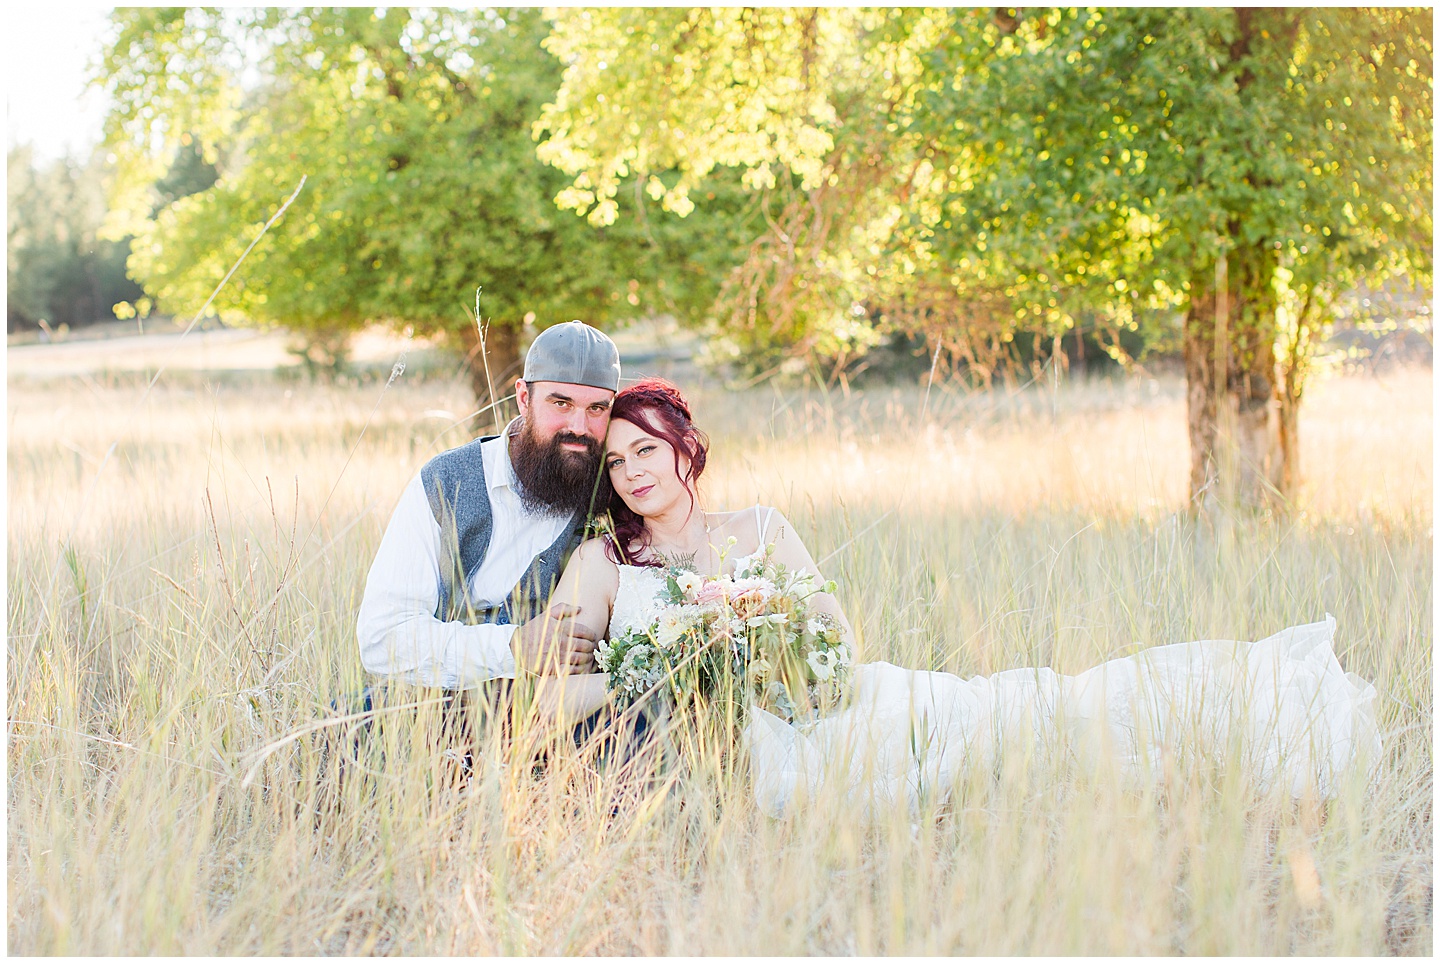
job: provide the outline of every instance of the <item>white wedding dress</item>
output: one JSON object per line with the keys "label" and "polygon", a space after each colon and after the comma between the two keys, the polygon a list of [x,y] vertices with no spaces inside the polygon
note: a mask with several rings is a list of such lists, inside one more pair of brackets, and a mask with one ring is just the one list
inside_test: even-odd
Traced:
{"label": "white wedding dress", "polygon": [[[995,764],[1001,752],[1068,753],[1092,765],[1113,765],[1129,780],[1160,779],[1169,761],[1199,758],[1223,765],[1237,762],[1258,789],[1282,788],[1294,795],[1331,796],[1345,771],[1378,758],[1380,744],[1374,713],[1375,687],[1341,668],[1331,648],[1336,620],[1328,614],[1323,622],[1294,626],[1257,642],[1210,640],[1155,647],[1129,657],[1113,659],[1071,678],[1047,668],[1019,669],[966,680],[950,673],[908,670],[882,661],[854,666],[851,703],[833,715],[797,727],[755,706],[744,733],[757,803],[773,815],[828,789],[883,809],[903,800],[913,809],[926,796],[942,795],[970,767]],[[610,635],[648,626],[656,616],[664,571],[621,565]]]}

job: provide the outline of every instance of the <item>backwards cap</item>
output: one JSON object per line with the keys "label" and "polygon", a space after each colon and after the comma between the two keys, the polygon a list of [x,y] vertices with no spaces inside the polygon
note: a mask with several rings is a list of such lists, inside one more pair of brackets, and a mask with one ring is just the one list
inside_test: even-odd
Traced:
{"label": "backwards cap", "polygon": [[552,326],[539,334],[532,343],[527,353],[522,377],[526,382],[547,381],[582,385],[618,392],[620,377],[620,365],[618,349],[612,340],[602,332],[578,320],[568,322]]}

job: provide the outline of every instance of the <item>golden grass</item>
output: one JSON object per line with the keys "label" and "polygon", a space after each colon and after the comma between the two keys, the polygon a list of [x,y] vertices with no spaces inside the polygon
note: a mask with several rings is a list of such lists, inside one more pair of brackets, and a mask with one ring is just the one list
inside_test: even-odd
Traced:
{"label": "golden grass", "polygon": [[337,782],[316,738],[286,739],[330,715],[329,700],[361,686],[352,623],[373,551],[402,484],[437,449],[464,440],[442,412],[465,413],[466,389],[443,381],[335,389],[170,377],[145,396],[133,381],[10,382],[8,417],[8,950],[13,953],[1188,953],[1429,954],[1432,948],[1432,373],[1413,370],[1317,383],[1301,423],[1307,485],[1287,520],[1193,522],[1181,515],[1186,473],[1182,386],[1141,380],[989,394],[891,389],[841,394],[697,391],[696,412],[715,440],[706,486],[713,507],[779,504],[835,578],[868,658],[971,675],[1042,663],[1070,673],[1145,645],[1195,638],[1253,638],[1333,612],[1341,663],[1377,684],[1387,754],[1372,781],[1357,777],[1320,810],[1250,793],[1226,777],[1187,771],[1155,791],[1120,788],[1054,761],[1015,758],[966,778],[946,808],[861,822],[837,799],[780,822],[758,815],[741,785],[708,788],[702,774],[626,785],[562,753],[543,774],[490,752],[469,788],[453,789],[443,760],[406,723],[371,739],[375,775]]}

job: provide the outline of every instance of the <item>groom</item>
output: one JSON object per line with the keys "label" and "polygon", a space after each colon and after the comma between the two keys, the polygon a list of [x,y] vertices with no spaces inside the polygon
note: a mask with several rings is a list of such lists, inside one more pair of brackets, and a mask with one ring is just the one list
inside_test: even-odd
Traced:
{"label": "groom", "polygon": [[596,491],[610,407],[621,378],[618,351],[607,335],[577,320],[548,328],[533,341],[515,389],[520,414],[500,436],[479,439],[432,458],[407,485],[392,516],[370,569],[356,625],[363,668],[380,678],[445,689],[447,706],[463,713],[476,696],[491,709],[502,709],[509,694],[509,681],[518,676],[590,671],[597,639],[605,628],[605,615],[544,606],[569,555],[580,542]]}

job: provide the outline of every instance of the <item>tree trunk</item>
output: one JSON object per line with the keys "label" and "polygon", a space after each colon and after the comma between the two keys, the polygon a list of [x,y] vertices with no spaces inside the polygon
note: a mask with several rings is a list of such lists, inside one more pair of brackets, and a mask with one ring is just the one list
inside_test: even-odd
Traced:
{"label": "tree trunk", "polygon": [[1230,339],[1231,357],[1228,386],[1236,412],[1237,479],[1236,494],[1242,503],[1253,508],[1274,503],[1283,473],[1280,439],[1275,350],[1278,302],[1273,284],[1277,260],[1273,247],[1257,245],[1236,248],[1229,256],[1230,298],[1233,310]]}
{"label": "tree trunk", "polygon": [[1189,493],[1192,506],[1199,507],[1208,496],[1213,499],[1218,497],[1218,468],[1216,463],[1217,411],[1220,393],[1216,384],[1216,354],[1215,349],[1216,303],[1215,269],[1213,264],[1206,263],[1197,266],[1192,274],[1189,303],[1184,329],[1183,350],[1187,387],[1187,418],[1191,460]]}
{"label": "tree trunk", "polygon": [[1275,381],[1276,300],[1271,283],[1275,267],[1273,252],[1258,244],[1234,248],[1218,265],[1214,262],[1198,263],[1193,270],[1183,345],[1187,382],[1187,412],[1191,454],[1190,495],[1193,505],[1221,503],[1257,508],[1270,502],[1280,489],[1285,459]]}
{"label": "tree trunk", "polygon": [[[1297,475],[1293,410],[1287,414],[1291,422],[1283,427],[1276,373],[1277,296],[1273,285],[1279,257],[1273,245],[1262,240],[1242,241],[1242,222],[1233,214],[1227,228],[1231,249],[1216,262],[1196,263],[1192,269],[1190,304],[1186,320],[1184,350],[1188,388],[1192,504],[1212,501],[1252,508],[1275,503],[1287,479],[1293,484]],[[1275,44],[1270,29],[1291,24],[1294,19],[1248,8],[1235,8],[1236,30],[1229,49],[1229,61],[1239,69],[1234,82],[1243,102],[1255,77],[1250,65],[1254,44],[1264,41]],[[1263,176],[1252,175],[1252,183],[1267,184]]]}
{"label": "tree trunk", "polygon": [[516,412],[512,399],[514,381],[522,373],[522,360],[519,353],[520,325],[492,322],[485,327],[483,338],[475,326],[467,326],[460,334],[477,410],[473,422],[479,431],[498,432]]}
{"label": "tree trunk", "polygon": [[1281,469],[1278,487],[1280,495],[1288,502],[1293,502],[1298,493],[1300,478],[1299,433],[1298,426],[1299,398],[1282,392],[1279,405],[1279,434]]}
{"label": "tree trunk", "polygon": [[1318,323],[1319,307],[1312,288],[1296,311],[1293,331],[1289,333],[1288,343],[1281,355],[1279,369],[1280,376],[1276,394],[1279,402],[1279,430],[1281,457],[1280,494],[1292,504],[1298,496],[1301,477],[1298,415],[1314,352],[1313,335]]}

